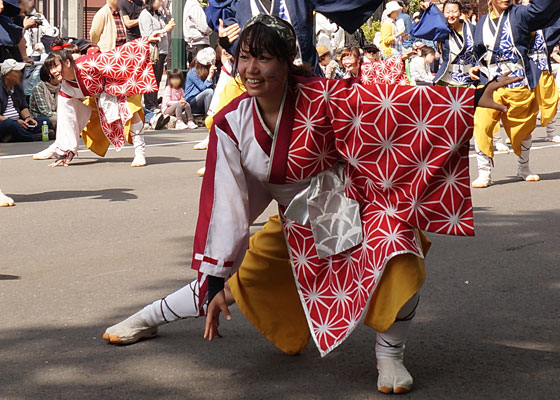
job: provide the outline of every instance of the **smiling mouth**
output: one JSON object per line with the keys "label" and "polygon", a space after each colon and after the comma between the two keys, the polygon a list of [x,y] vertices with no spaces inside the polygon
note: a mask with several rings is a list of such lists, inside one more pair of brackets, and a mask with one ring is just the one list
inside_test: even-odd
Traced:
{"label": "smiling mouth", "polygon": [[247,78],[247,83],[252,84],[259,84],[264,82],[264,80],[249,78]]}

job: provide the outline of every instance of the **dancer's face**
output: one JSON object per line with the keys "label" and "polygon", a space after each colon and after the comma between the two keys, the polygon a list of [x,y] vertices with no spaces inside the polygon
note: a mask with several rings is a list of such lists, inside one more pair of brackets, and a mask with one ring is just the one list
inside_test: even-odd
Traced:
{"label": "dancer's face", "polygon": [[246,88],[249,95],[253,97],[266,99],[275,98],[283,94],[287,81],[289,69],[287,65],[265,51],[257,57],[254,56],[250,53],[248,48],[241,48],[237,65],[237,69],[243,84]]}
{"label": "dancer's face", "polygon": [[511,0],[491,0],[491,4],[495,10],[496,11],[499,13],[501,13],[507,9],[508,9],[511,4]]}
{"label": "dancer's face", "polygon": [[448,24],[451,26],[453,26],[460,22],[460,18],[461,14],[458,4],[447,4],[444,9],[444,15],[447,20]]}
{"label": "dancer's face", "polygon": [[58,61],[57,60],[55,64],[49,71],[50,75],[52,76],[53,80],[60,82],[63,80],[62,70],[63,70],[62,64]]}
{"label": "dancer's face", "polygon": [[62,73],[63,79],[68,80],[74,80],[75,78],[74,70],[70,61],[65,61],[62,65]]}

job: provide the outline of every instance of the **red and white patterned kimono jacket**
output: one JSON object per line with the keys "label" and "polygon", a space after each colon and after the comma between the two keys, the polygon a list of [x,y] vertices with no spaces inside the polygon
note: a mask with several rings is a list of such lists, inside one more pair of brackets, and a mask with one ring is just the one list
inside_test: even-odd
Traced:
{"label": "red and white patterned kimono jacket", "polygon": [[[206,293],[206,274],[227,278],[238,269],[248,246],[249,227],[274,199],[279,203],[296,283],[313,338],[323,356],[340,344],[358,324],[389,259],[397,254],[410,253],[423,257],[416,235],[416,229],[448,235],[474,235],[468,164],[468,142],[472,134],[475,91],[463,88],[398,86],[381,84],[366,86],[348,80],[300,79],[286,93],[275,132],[270,132],[264,124],[254,99],[244,93],[215,116],[202,189],[198,222],[194,241],[193,268],[200,272],[201,293]],[[341,253],[319,258],[317,245],[311,225],[298,223],[283,213],[297,195],[309,186],[312,178],[333,167],[341,158],[345,161],[345,191],[347,198],[358,200],[363,242]]]}
{"label": "red and white patterned kimono jacket", "polygon": [[[86,126],[91,114],[91,108],[83,104],[83,99],[90,96],[94,98],[97,105],[102,131],[112,145],[118,149],[123,147],[126,139],[124,126],[133,117],[127,102],[127,97],[153,92],[158,88],[152,65],[149,58],[149,43],[146,37],[128,43],[109,52],[83,56],[75,61],[76,66],[75,71],[76,81],[63,81],[58,99],[58,117],[56,146],[59,154],[71,153],[76,154],[79,142],[79,135]],[[110,111],[111,116],[107,115]]]}

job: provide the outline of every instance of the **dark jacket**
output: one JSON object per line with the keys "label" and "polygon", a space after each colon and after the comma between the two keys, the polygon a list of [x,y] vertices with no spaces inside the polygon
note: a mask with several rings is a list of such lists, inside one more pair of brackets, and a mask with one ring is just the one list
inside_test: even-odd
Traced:
{"label": "dark jacket", "polygon": [[[512,6],[507,10],[503,20],[509,17],[513,38],[514,44],[521,56],[525,69],[530,88],[532,89],[537,86],[540,75],[540,71],[535,69],[535,64],[529,61],[528,53],[531,45],[532,36],[531,33],[537,30],[546,28],[556,22],[560,17],[560,1],[556,0],[534,0],[527,6],[520,5]],[[485,14],[479,21],[476,27],[475,38],[475,54],[480,63],[486,51],[483,38],[483,28],[489,14]],[[482,85],[486,85],[488,81],[488,77],[481,73],[480,82]],[[499,47],[499,37],[497,45]],[[502,26],[498,27],[501,31]]]}
{"label": "dark jacket", "polygon": [[5,85],[2,77],[0,84],[0,115],[4,116],[10,95],[13,101],[15,109],[21,114],[21,110],[28,108],[28,105],[22,88],[20,85],[16,85],[12,94]]}
{"label": "dark jacket", "polygon": [[211,0],[212,8],[206,10],[208,24],[215,29],[218,25],[217,18],[223,18],[226,26],[236,22],[242,27],[252,16],[254,11],[252,6],[256,5],[258,13],[271,14],[287,20],[292,24],[295,30],[303,62],[313,66],[318,77],[324,75],[318,63],[318,58],[314,43],[315,39],[315,32],[313,20],[313,11],[321,13],[348,32],[353,33],[367,20],[383,1],[379,0],[287,0],[272,2],[273,7],[271,11],[264,8],[261,1],[239,0]]}

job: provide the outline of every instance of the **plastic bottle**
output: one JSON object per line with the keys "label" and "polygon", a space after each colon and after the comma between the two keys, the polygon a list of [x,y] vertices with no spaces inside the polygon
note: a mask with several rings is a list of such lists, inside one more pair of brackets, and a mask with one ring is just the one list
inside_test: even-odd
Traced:
{"label": "plastic bottle", "polygon": [[47,121],[43,121],[43,124],[41,128],[42,140],[44,142],[49,141],[49,129]]}

